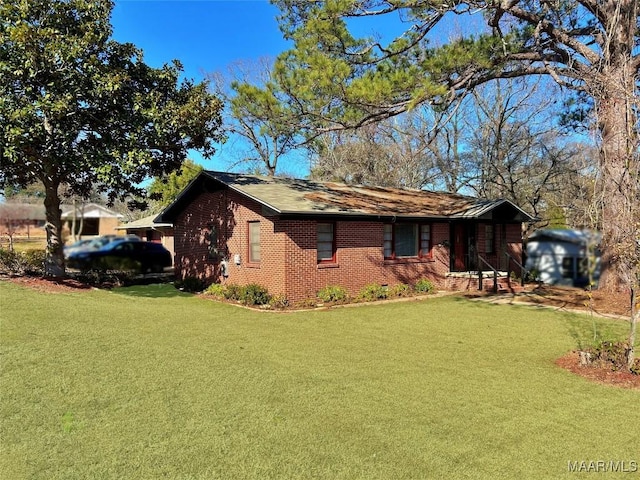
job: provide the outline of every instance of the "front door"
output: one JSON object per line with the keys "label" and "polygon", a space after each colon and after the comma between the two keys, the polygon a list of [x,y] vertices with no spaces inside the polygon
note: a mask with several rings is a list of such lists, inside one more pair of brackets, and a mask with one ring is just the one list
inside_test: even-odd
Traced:
{"label": "front door", "polygon": [[465,225],[461,223],[457,223],[453,225],[453,237],[452,242],[453,248],[452,271],[456,271],[458,272],[467,270],[466,266],[467,246],[467,237]]}

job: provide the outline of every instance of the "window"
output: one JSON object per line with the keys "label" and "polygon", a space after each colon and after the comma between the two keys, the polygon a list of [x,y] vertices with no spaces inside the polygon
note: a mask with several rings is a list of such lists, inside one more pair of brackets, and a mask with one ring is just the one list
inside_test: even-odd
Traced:
{"label": "window", "polygon": [[249,251],[248,254],[249,259],[249,263],[259,263],[261,259],[260,236],[260,222],[258,221],[248,222]]}
{"label": "window", "polygon": [[564,257],[562,260],[562,277],[565,278],[570,279],[574,278],[574,269],[575,271],[574,262],[574,258],[572,257]]}
{"label": "window", "polygon": [[209,227],[208,238],[209,243],[208,246],[208,255],[209,259],[216,261],[220,260],[220,256],[218,248],[218,237],[217,228],[212,225]]}
{"label": "window", "polygon": [[335,263],[335,234],[334,236],[335,229],[333,223],[317,223],[317,259],[318,263]]}
{"label": "window", "polygon": [[384,257],[390,259],[417,257],[430,257],[431,253],[431,229],[429,224],[419,224],[400,223],[396,224],[384,224]]}
{"label": "window", "polygon": [[492,225],[485,225],[485,253],[490,254],[495,252],[495,247],[494,226]]}
{"label": "window", "polygon": [[430,225],[426,224],[422,224],[420,227],[420,257],[431,257],[431,232]]}

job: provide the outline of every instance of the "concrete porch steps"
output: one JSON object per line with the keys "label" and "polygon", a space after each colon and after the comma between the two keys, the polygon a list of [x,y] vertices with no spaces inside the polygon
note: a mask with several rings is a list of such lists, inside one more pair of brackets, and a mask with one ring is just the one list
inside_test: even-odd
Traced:
{"label": "concrete porch steps", "polygon": [[[478,271],[469,271],[467,272],[459,272],[449,273],[446,278],[446,288],[450,290],[459,291],[467,291],[478,290]],[[525,290],[519,283],[513,281],[507,276],[507,272],[499,272],[497,280],[497,287],[498,293],[519,293]],[[483,272],[483,286],[482,290],[489,292],[493,291],[494,285],[493,272]]]}

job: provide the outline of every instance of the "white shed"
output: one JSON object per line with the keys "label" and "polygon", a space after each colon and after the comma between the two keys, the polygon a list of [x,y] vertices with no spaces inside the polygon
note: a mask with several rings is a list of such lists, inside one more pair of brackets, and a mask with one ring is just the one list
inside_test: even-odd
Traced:
{"label": "white shed", "polygon": [[600,252],[598,247],[602,236],[594,231],[562,229],[541,229],[530,235],[526,242],[526,270],[537,272],[538,279],[545,284],[584,287],[589,286],[589,272],[592,272],[594,282],[596,285],[600,275]]}

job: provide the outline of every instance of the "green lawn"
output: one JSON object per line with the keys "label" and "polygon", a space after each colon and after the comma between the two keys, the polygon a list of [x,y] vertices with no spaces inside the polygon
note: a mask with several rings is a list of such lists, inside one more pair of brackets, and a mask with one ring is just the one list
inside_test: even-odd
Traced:
{"label": "green lawn", "polygon": [[[1,374],[0,381],[0,478],[7,479],[422,479],[528,479],[594,477],[569,471],[568,462],[611,461],[628,470],[640,459],[640,392],[592,384],[554,366],[554,359],[576,346],[575,336],[588,336],[593,326],[590,318],[525,307],[476,303],[453,296],[422,301],[294,313],[259,313],[185,295],[166,285],[66,294],[44,294],[0,281]],[[597,327],[611,335],[625,335],[627,324],[608,322]],[[607,473],[606,478],[636,478],[637,473]]]}

